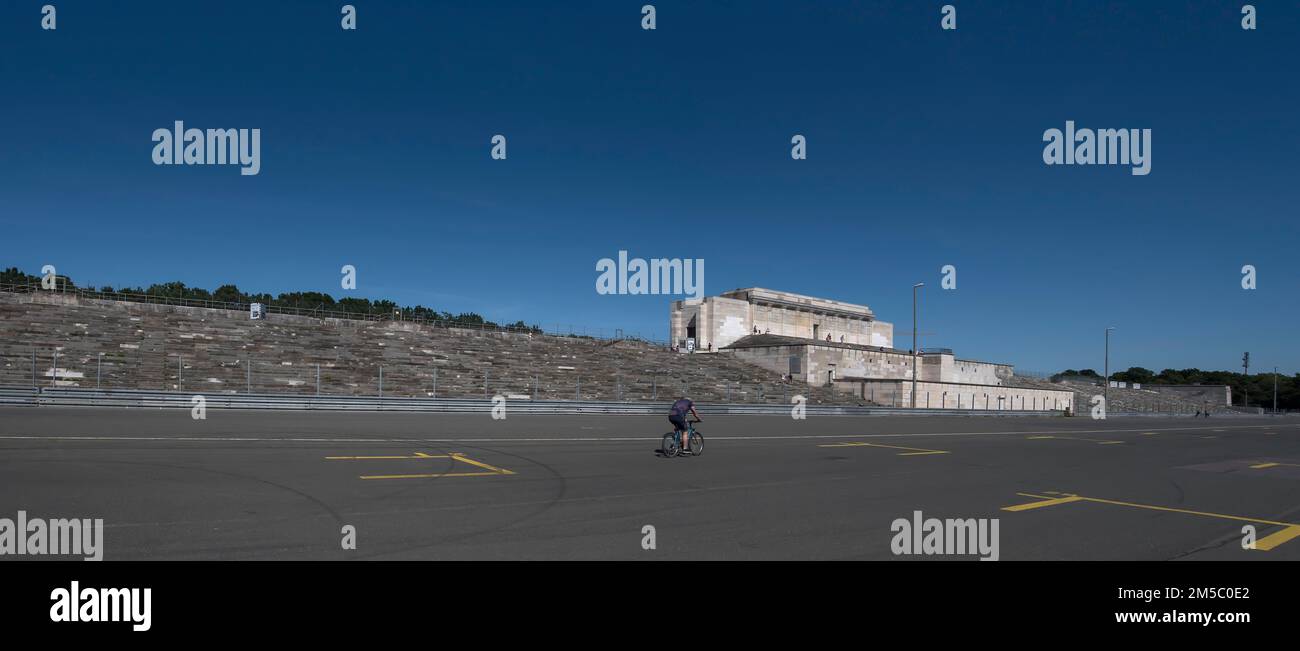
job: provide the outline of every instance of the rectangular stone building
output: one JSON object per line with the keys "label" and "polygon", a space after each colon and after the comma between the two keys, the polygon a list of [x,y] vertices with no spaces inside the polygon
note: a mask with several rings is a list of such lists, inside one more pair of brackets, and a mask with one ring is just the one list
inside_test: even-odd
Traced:
{"label": "rectangular stone building", "polygon": [[670,314],[670,342],[685,349],[688,339],[694,339],[696,350],[717,351],[749,335],[766,334],[840,343],[885,347],[893,346],[893,324],[878,321],[869,307],[809,296],[760,288],[746,288],[725,292],[718,296],[681,300],[672,303]]}
{"label": "rectangular stone building", "polygon": [[917,407],[981,409],[1064,410],[1073,408],[1073,392],[1009,386],[1014,371],[1011,365],[957,358],[950,349],[921,350],[918,354],[893,348],[893,325],[879,320],[867,306],[760,288],[745,288],[717,296],[675,301],[670,308],[671,342],[685,350],[688,339],[694,339],[696,352],[728,354],[812,386],[829,386],[877,404],[906,407],[911,405],[913,371],[915,367]]}

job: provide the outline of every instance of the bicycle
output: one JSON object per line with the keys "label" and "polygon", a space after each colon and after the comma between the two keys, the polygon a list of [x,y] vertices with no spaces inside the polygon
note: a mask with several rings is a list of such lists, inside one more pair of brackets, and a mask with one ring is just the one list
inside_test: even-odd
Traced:
{"label": "bicycle", "polygon": [[665,434],[662,441],[661,450],[665,457],[675,457],[683,453],[693,456],[701,456],[703,451],[703,436],[692,426],[700,420],[688,420],[687,424],[690,446],[690,450],[682,450],[680,440],[681,434],[675,431]]}

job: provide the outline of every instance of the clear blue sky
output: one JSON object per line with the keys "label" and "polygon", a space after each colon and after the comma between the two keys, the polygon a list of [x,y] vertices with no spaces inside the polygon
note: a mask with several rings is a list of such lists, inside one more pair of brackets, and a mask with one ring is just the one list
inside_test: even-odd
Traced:
{"label": "clear blue sky", "polygon": [[[339,29],[339,2],[204,0],[118,3],[58,0],[58,31],[40,30],[39,2],[4,2],[0,15],[0,264],[36,273],[46,263],[84,284],[141,285],[174,279],[211,289],[230,281],[246,291],[319,290],[340,298],[339,267],[357,266],[360,295],[513,321],[623,329],[665,339],[670,296],[597,296],[595,262],[625,248],[634,257],[704,258],[707,295],[752,285],[866,303],[901,333],[909,329],[912,282],[927,282],[922,305],[925,345],[953,347],[960,356],[1015,363],[1024,369],[1101,368],[1103,328],[1113,325],[1112,366],[1236,368],[1245,349],[1257,367],[1296,372],[1298,198],[1300,5],[1258,0],[1260,29],[1240,30],[1239,2],[1003,2],[958,0],[958,31],[940,31],[940,1],[658,2],[658,30],[640,30],[640,1],[357,1],[359,30]],[[236,167],[153,166],[151,132],[180,119],[195,128],[261,128],[263,165],[258,176],[240,176]],[[1153,129],[1153,171],[1143,178],[1118,167],[1044,166],[1042,134],[1068,120],[1085,127]],[[491,161],[489,139],[499,132],[509,139],[509,160]],[[790,160],[790,137],[808,137],[808,160]],[[940,267],[957,266],[958,289],[939,290]],[[1258,290],[1240,289],[1241,265],[1258,267]]]}

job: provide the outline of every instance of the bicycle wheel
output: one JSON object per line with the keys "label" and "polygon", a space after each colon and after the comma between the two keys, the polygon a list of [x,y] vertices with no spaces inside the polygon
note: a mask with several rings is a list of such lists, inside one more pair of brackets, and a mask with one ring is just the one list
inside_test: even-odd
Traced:
{"label": "bicycle wheel", "polygon": [[697,432],[693,432],[690,438],[690,450],[693,456],[702,456],[704,446],[703,441],[703,437]]}
{"label": "bicycle wheel", "polygon": [[676,441],[676,437],[674,433],[669,433],[664,436],[661,446],[661,451],[665,457],[673,457],[677,455],[679,451]]}

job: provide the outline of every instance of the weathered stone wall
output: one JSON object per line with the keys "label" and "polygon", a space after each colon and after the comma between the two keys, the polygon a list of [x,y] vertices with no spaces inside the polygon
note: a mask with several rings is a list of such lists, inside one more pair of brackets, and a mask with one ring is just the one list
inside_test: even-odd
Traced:
{"label": "weathered stone wall", "polygon": [[1009,365],[954,358],[951,363],[950,372],[942,376],[942,381],[949,382],[976,384],[1005,385],[1013,375],[1013,367]]}
{"label": "weathered stone wall", "polygon": [[1231,387],[1226,385],[1175,385],[1143,384],[1142,390],[1178,397],[1183,400],[1194,402],[1204,402],[1213,407],[1230,406],[1232,400]]}
{"label": "weathered stone wall", "polygon": [[315,394],[318,376],[322,394],[376,396],[382,391],[384,396],[488,397],[497,393],[538,399],[665,400],[683,392],[700,401],[781,402],[788,393],[806,394],[813,405],[837,400],[856,405],[857,399],[825,388],[783,382],[779,375],[723,355],[684,355],[637,341],[604,341],[584,338],[439,327],[409,322],[336,320],[273,314],[266,320],[250,321],[247,312],[75,298],[71,295],[0,293],[0,386],[26,387],[34,385],[221,393]]}
{"label": "weathered stone wall", "polygon": [[[916,407],[921,408],[951,408],[1001,410],[1073,410],[1074,392],[1004,386],[918,381],[916,387]],[[838,391],[851,394],[860,399],[887,406],[910,407],[912,387],[911,381],[860,379],[837,380],[834,387]]]}
{"label": "weathered stone wall", "polygon": [[[868,350],[837,346],[815,345],[811,341],[805,344],[799,344],[732,349],[727,352],[749,363],[783,373],[793,374],[795,378],[810,384],[821,386],[828,384],[833,370],[835,378],[856,377],[869,377],[910,379],[912,371],[912,357],[906,353]],[[790,361],[791,357],[799,360],[797,369],[792,369]]]}
{"label": "weathered stone wall", "polygon": [[[769,334],[825,341],[829,336],[831,342],[883,347],[891,347],[893,343],[893,324],[875,320],[869,308],[829,300],[758,289],[753,289],[700,299],[689,299],[673,302],[670,308],[670,341],[676,345],[684,345],[687,338],[691,336],[690,327],[693,318],[696,325],[694,335],[698,348],[706,351],[711,343],[715,351],[751,334]],[[751,292],[770,298],[780,298],[807,306],[804,310],[743,299]]]}
{"label": "weathered stone wall", "polygon": [[[748,362],[783,373],[791,373],[796,378],[813,385],[827,385],[833,377],[837,379],[860,378],[912,380],[913,356],[904,351],[867,349],[834,345],[820,345],[810,340],[806,343],[768,347],[740,348],[727,351]],[[937,382],[1000,385],[1006,384],[1013,373],[1012,366],[958,359],[949,354],[926,354],[916,357],[917,380]],[[791,369],[789,360],[792,356],[800,359],[798,372]]]}

